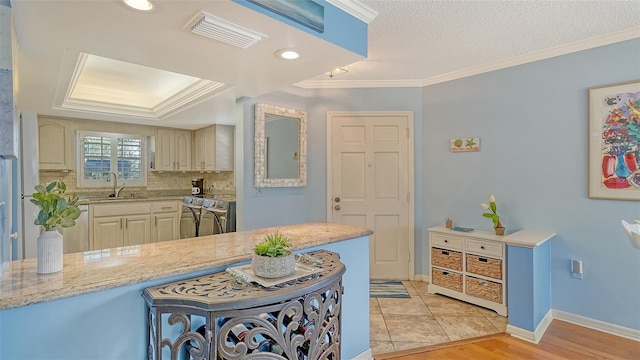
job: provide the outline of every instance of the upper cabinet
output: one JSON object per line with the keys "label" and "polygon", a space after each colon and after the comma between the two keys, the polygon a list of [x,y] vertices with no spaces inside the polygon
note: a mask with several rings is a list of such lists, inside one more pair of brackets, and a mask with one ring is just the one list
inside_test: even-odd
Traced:
{"label": "upper cabinet", "polygon": [[43,170],[72,170],[75,168],[74,163],[74,147],[73,130],[70,123],[66,120],[49,118],[43,117],[39,117],[38,122],[39,150],[39,168]]}
{"label": "upper cabinet", "polygon": [[194,159],[193,170],[200,171],[233,171],[234,165],[234,126],[226,125],[214,125],[195,131],[194,138],[194,149],[195,154]]}
{"label": "upper cabinet", "polygon": [[192,159],[191,155],[192,141],[192,132],[187,130],[181,130],[167,129],[159,128],[156,140],[156,161],[155,170],[162,171],[190,171]]}

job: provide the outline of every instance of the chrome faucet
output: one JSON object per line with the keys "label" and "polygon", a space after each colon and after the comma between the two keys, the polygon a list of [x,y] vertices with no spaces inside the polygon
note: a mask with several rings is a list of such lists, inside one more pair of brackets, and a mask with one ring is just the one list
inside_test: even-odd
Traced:
{"label": "chrome faucet", "polygon": [[118,198],[120,193],[124,188],[125,187],[125,183],[123,182],[122,186],[118,187],[117,180],[117,175],[115,172],[111,172],[107,181],[110,181],[111,177],[112,174],[114,178],[113,187],[113,193],[111,197],[113,197]]}

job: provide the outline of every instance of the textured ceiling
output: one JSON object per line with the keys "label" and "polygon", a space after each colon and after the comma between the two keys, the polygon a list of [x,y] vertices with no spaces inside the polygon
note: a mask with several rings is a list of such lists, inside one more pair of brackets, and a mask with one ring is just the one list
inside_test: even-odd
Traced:
{"label": "textured ceiling", "polygon": [[[613,38],[640,37],[640,1],[438,1],[416,0],[359,0],[363,4],[378,12],[378,16],[369,24],[369,53],[367,59],[347,66],[349,72],[333,79],[341,81],[410,80],[423,80],[469,69],[481,67],[555,49],[558,53],[562,52],[561,47],[608,35]],[[328,80],[320,76],[312,79]]]}
{"label": "textured ceiling", "polygon": [[[127,10],[120,0],[59,0],[55,1],[11,0],[19,47],[18,66],[20,73],[20,106],[43,114],[180,127],[194,129],[213,123],[232,122],[236,120],[220,109],[234,108],[234,97],[255,96],[296,83],[304,87],[342,87],[421,86],[633,38],[640,38],[640,1],[482,1],[382,0],[331,0],[337,3],[363,4],[379,14],[369,23],[369,58],[359,61],[362,57],[285,24],[252,11],[229,0],[157,0],[158,8],[149,14]],[[228,84],[232,90],[157,121],[153,121],[106,112],[80,113],[54,107],[65,94],[80,52],[87,53]],[[261,42],[247,49],[240,49],[186,32],[184,26],[198,11],[205,11],[267,35]],[[291,64],[273,57],[275,50],[289,47],[298,48],[305,56]],[[349,72],[330,79],[321,73],[339,65],[346,65]]]}

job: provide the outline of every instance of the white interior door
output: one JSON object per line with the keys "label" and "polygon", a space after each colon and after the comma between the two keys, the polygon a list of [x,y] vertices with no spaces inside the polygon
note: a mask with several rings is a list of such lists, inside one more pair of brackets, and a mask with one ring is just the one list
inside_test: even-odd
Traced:
{"label": "white interior door", "polygon": [[377,279],[412,279],[414,275],[413,238],[413,145],[411,140],[413,117],[412,112],[328,112],[328,193],[330,197],[328,204],[328,221],[366,227],[372,229],[374,233],[370,238],[370,277]]}

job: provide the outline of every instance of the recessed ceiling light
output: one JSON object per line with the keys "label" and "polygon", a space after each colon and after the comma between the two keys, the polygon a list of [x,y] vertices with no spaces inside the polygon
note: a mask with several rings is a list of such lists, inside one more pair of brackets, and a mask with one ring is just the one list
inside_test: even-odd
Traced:
{"label": "recessed ceiling light", "polygon": [[146,0],[122,0],[126,5],[134,9],[142,11],[151,11],[154,7],[154,6],[150,1]]}
{"label": "recessed ceiling light", "polygon": [[296,51],[292,49],[281,49],[276,52],[275,55],[280,58],[288,60],[293,60],[299,58],[300,54]]}

